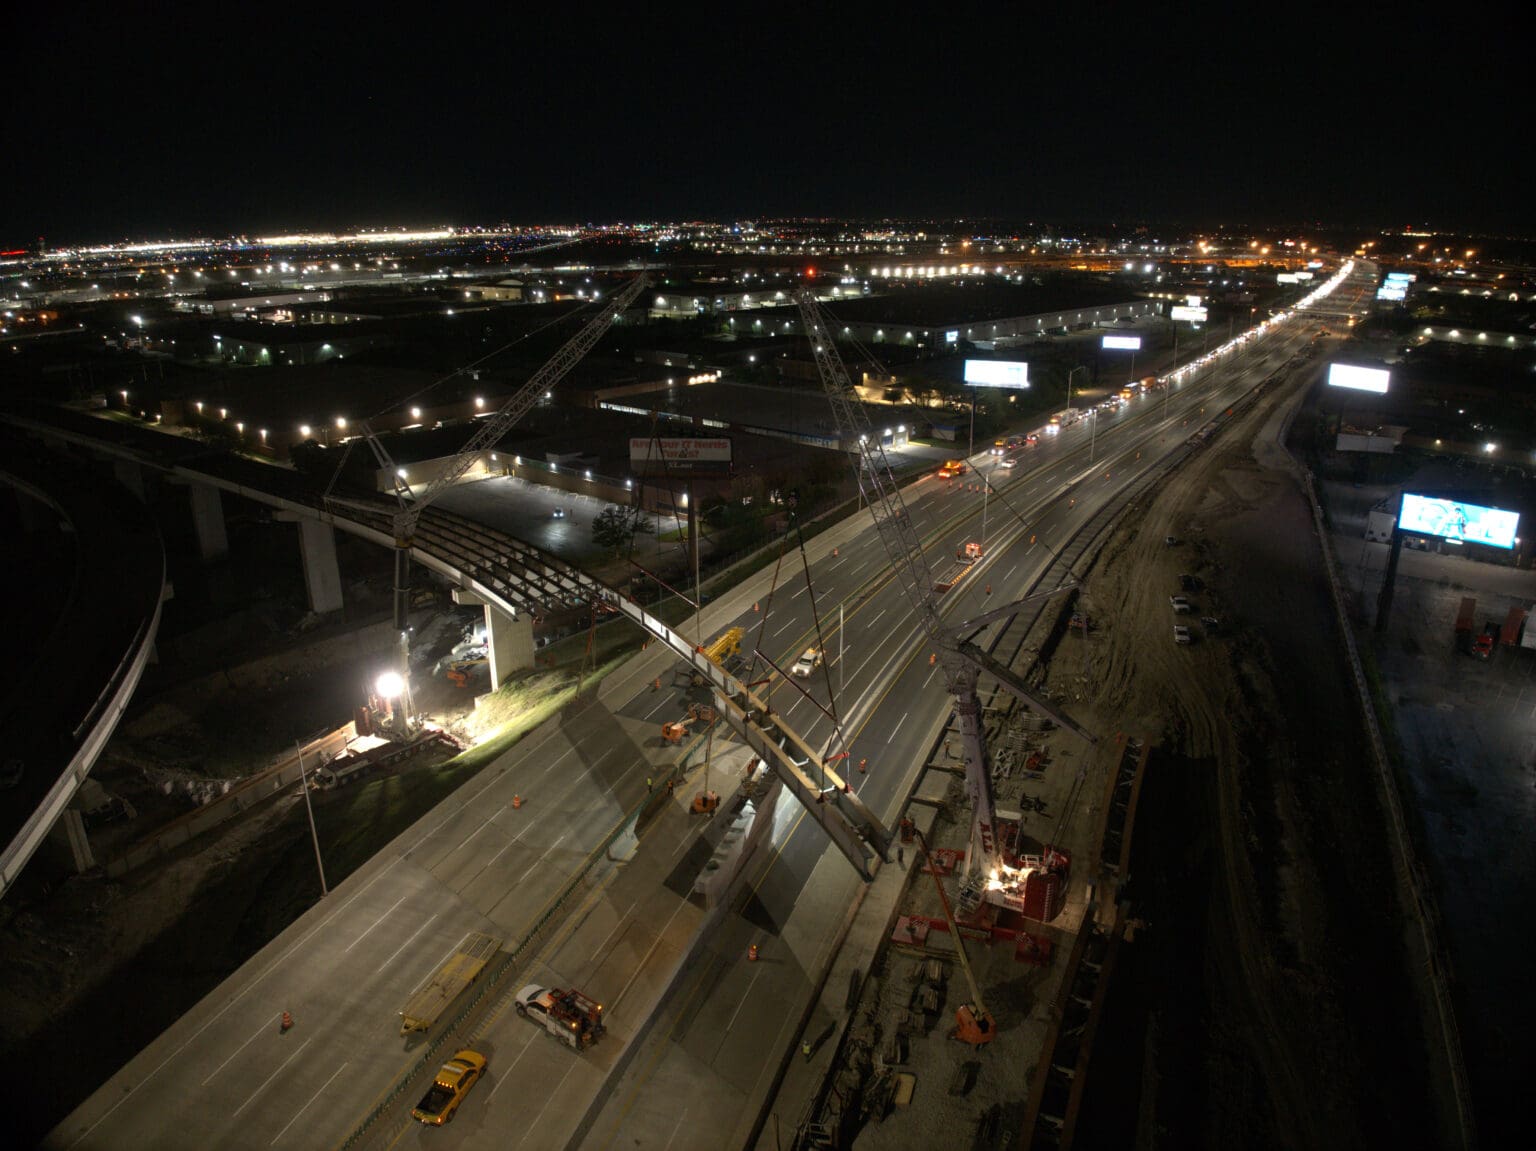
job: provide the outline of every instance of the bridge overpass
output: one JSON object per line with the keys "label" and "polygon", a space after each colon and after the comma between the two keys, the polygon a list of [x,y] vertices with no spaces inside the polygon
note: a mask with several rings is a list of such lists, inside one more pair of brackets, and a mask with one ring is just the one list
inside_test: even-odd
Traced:
{"label": "bridge overpass", "polygon": [[[507,633],[518,627],[530,635],[533,616],[601,603],[625,616],[667,647],[710,684],[722,717],[791,791],[863,878],[869,878],[872,858],[886,855],[891,835],[843,778],[771,710],[766,700],[711,661],[682,635],[623,594],[535,546],[432,505],[419,517],[410,557],[486,606],[490,650],[505,656],[513,648]],[[192,488],[194,519],[205,548],[223,539],[222,514],[216,493],[227,492],[271,508],[298,524],[312,601],[332,587],[340,597],[332,530],[340,530],[394,551],[394,503],[381,497],[348,495],[344,500],[329,499],[302,473],[245,458],[183,438],[67,410],[36,408],[2,413],[1,419],[28,435],[61,449],[110,459],[120,478],[143,494],[142,472],[151,471]],[[507,668],[493,665],[493,683],[499,683]]]}

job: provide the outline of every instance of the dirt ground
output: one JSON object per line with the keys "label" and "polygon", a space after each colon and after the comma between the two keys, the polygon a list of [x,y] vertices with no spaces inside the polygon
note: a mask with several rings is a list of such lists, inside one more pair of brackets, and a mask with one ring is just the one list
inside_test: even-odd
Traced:
{"label": "dirt ground", "polygon": [[[1078,1139],[1083,1146],[1452,1146],[1458,1142],[1417,968],[1410,952],[1386,822],[1304,495],[1272,444],[1278,392],[1270,392],[1237,425],[1163,484],[1106,548],[1090,575],[1085,607],[1108,625],[1097,635],[1095,710],[1161,741],[1144,783],[1126,897],[1150,926],[1122,955],[1099,1031]],[[1220,617],[1218,629],[1190,620],[1197,639],[1188,647],[1174,645],[1168,596],[1178,592],[1181,572],[1203,580],[1192,615]]]}

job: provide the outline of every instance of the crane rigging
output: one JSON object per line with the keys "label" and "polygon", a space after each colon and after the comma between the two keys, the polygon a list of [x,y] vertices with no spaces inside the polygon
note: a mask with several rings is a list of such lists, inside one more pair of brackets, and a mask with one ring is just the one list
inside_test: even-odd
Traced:
{"label": "crane rigging", "polygon": [[977,860],[989,890],[1001,890],[1008,882],[996,828],[996,807],[977,682],[984,671],[1021,703],[1093,744],[1096,738],[1040,696],[1009,669],[965,637],[991,621],[1014,614],[1025,603],[1070,589],[1072,582],[989,611],[951,627],[941,618],[931,572],[878,434],[874,432],[834,341],[833,328],[810,286],[798,290],[796,302],[839,434],[857,444],[857,477],[894,572],[942,668],[966,752],[966,789],[972,808],[971,850],[966,855],[968,872]]}
{"label": "crane rigging", "polygon": [[492,448],[591,350],[623,312],[649,285],[649,276],[642,271],[610,300],[602,301],[600,309],[495,412],[484,418],[458,452],[418,493],[405,481],[387,450],[365,420],[361,430],[377,463],[390,476],[397,505],[391,526],[395,550],[394,620],[399,640],[402,677],[406,694],[405,714],[409,716],[409,605],[410,555],[418,522],[427,507],[468,472],[484,453]]}

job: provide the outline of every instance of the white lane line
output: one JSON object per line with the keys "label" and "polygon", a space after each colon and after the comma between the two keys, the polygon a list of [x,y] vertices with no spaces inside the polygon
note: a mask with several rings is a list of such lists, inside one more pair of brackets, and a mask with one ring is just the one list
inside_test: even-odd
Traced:
{"label": "white lane line", "polygon": [[680,1116],[671,1133],[668,1140],[662,1151],[669,1151],[672,1147],[677,1133],[681,1127],[687,1114],[687,1109],[685,1108]]}
{"label": "white lane line", "polygon": [[299,1109],[273,1140],[269,1144],[269,1146],[275,1145],[305,1110],[312,1105],[348,1064],[348,1062],[344,1062],[310,1099],[304,1106]]}
{"label": "white lane line", "polygon": [[725,1030],[725,1035],[729,1035],[732,1030],[741,1010],[751,996],[753,988],[762,971],[760,966],[753,976],[746,991],[732,1015]]}
{"label": "white lane line", "polygon": [[789,597],[793,599],[797,598],[805,593],[809,589],[809,585],[806,585]]}
{"label": "white lane line", "polygon": [[487,1104],[491,1100],[503,1084],[509,1081],[512,1077],[512,1072],[542,1028],[537,1031],[530,1029],[529,1036],[518,1056],[498,1080],[487,1097]]}
{"label": "white lane line", "polygon": [[418,935],[439,916],[435,912],[428,920],[423,923],[375,970],[375,974],[382,972],[401,952],[413,942]]}
{"label": "white lane line", "polygon": [[654,952],[664,938],[667,930],[683,908],[690,905],[685,902],[679,902],[678,906],[662,929],[658,933],[654,941],[624,987],[612,1002],[616,1008],[645,967]]}
{"label": "white lane line", "polygon": [[528,1125],[523,1137],[515,1147],[520,1148],[539,1123],[549,1106],[558,1096],[565,1082],[579,1061],[572,1059],[565,1073],[556,1087],[548,1096],[545,1103],[533,1121]]}
{"label": "white lane line", "polygon": [[410,893],[401,896],[387,911],[383,913],[360,935],[344,949],[344,954],[349,952],[393,912],[408,897]]}
{"label": "white lane line", "polygon": [[1005,580],[1012,576],[1018,565],[1016,562],[1005,574],[1004,578]]}
{"label": "white lane line", "polygon": [[247,1099],[244,1103],[231,1114],[232,1119],[237,1117],[283,1070],[290,1063],[312,1042],[314,1037],[312,1036],[302,1044],[268,1076]]}
{"label": "white lane line", "polygon": [[662,698],[643,718],[648,721],[656,712],[671,702],[670,698]]}
{"label": "white lane line", "polygon": [[901,717],[893,728],[887,741],[888,745],[894,740],[895,736],[900,729],[908,714],[907,712],[903,712]]}
{"label": "white lane line", "polygon": [[546,860],[549,855],[567,836],[569,832],[562,834],[523,874],[517,882],[521,884],[533,870]]}
{"label": "white lane line", "polygon": [[177,1048],[169,1054],[137,1084],[124,1093],[108,1110],[70,1144],[70,1148],[77,1146],[87,1138],[137,1091],[141,1089],[173,1060],[177,1058],[208,1029],[274,971],[282,967],[287,959],[322,930],[399,863],[402,857],[397,856],[353,895],[317,924],[247,985]]}
{"label": "white lane line", "polygon": [[593,955],[594,960],[602,952],[605,946],[617,931],[622,927],[637,905],[637,900],[630,907],[616,922],[614,926],[594,950]]}
{"label": "white lane line", "polygon": [[501,813],[505,811],[509,805],[504,805],[485,820],[464,838],[449,854],[453,854],[460,850],[481,831],[498,817]]}
{"label": "white lane line", "polygon": [[262,1022],[246,1041],[242,1044],[203,1080],[200,1085],[206,1087],[217,1074],[244,1050],[247,1046],[272,1025],[272,1021],[278,1019],[278,1016],[270,1016]]}
{"label": "white lane line", "polygon": [[792,626],[797,622],[792,618],[788,620],[780,627],[770,634],[770,638],[775,637]]}
{"label": "white lane line", "polygon": [[882,609],[878,615],[865,626],[868,627],[873,627],[883,616],[890,609]]}

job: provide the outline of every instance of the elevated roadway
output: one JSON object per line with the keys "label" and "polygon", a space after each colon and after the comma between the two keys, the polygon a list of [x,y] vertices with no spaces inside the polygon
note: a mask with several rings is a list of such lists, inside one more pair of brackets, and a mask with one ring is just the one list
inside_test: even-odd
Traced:
{"label": "elevated roadway", "polygon": [[[49,1136],[47,1147],[302,1147],[340,1144],[373,1118],[362,1144],[538,1148],[583,1145],[741,1146],[752,1133],[845,910],[861,885],[857,870],[825,852],[826,838],[807,834],[806,807],[774,807],[772,835],[745,896],[709,910],[688,896],[719,830],[682,815],[677,800],[647,796],[645,777],[672,754],[656,746],[660,720],[677,716],[693,696],[653,682],[675,667],[676,653],[655,645],[606,681],[595,699],[547,724],[409,830],[151,1044]],[[867,520],[859,517],[823,535],[807,550],[811,579],[759,576],[678,630],[708,638],[734,623],[748,629],[749,647],[784,667],[816,635],[812,598],[847,714],[851,758],[869,760],[866,774],[849,773],[850,794],[887,826],[947,720],[949,705]],[[987,502],[989,559],[946,598],[945,613],[960,619],[1053,577],[1059,551],[1119,495],[1150,482],[1204,423],[1284,364],[1316,327],[1299,320],[1278,324],[1241,350],[1184,376],[1176,386],[1071,427],[1027,450]],[[518,954],[504,986],[533,981],[575,985],[607,1003],[610,1035],[587,1055],[575,1056],[505,1009],[499,990],[443,1046],[471,1040],[491,1057],[489,1074],[447,1132],[418,1132],[400,1109],[439,1053],[398,1035],[395,1012],[468,929],[500,934]],[[912,517],[936,562],[979,533],[982,495],[930,476],[905,490]],[[832,735],[826,680],[799,681],[809,698],[775,677],[762,693],[815,750]],[[291,1009],[299,1024],[285,1036],[276,1030],[279,1012]],[[762,942],[765,962],[747,963],[748,943]],[[842,608],[844,635],[831,624]]]}

